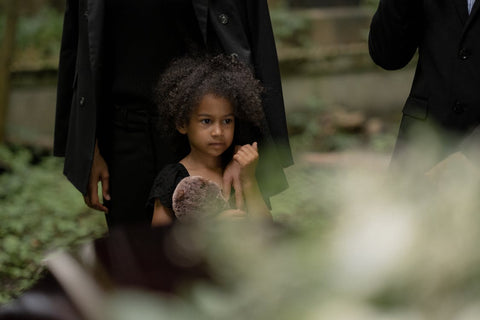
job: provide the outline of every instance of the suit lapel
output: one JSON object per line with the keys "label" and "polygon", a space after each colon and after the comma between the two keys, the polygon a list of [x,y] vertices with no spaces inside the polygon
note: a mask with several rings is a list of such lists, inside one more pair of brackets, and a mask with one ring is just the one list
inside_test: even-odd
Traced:
{"label": "suit lapel", "polygon": [[453,0],[457,13],[461,21],[462,25],[465,25],[466,22],[468,17],[468,13],[467,0]]}
{"label": "suit lapel", "polygon": [[480,0],[476,0],[472,8],[470,15],[469,15],[464,28],[464,33],[465,33],[471,24],[473,20],[475,20],[479,10],[480,4]]}
{"label": "suit lapel", "polygon": [[96,71],[98,68],[98,62],[99,62],[103,31],[104,13],[104,0],[87,0],[88,37],[89,43],[89,50],[90,62],[95,76]]}
{"label": "suit lapel", "polygon": [[[207,43],[207,24],[208,14],[209,0],[192,0],[193,7],[198,21],[199,25],[205,44]],[[91,0],[94,1],[96,0]]]}

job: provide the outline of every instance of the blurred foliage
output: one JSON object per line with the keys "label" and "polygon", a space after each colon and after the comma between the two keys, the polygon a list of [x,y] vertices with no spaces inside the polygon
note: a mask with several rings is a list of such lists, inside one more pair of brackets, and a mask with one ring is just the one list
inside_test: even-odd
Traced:
{"label": "blurred foliage", "polygon": [[[339,206],[338,200],[335,196],[339,191],[335,182],[337,169],[330,167],[322,167],[304,163],[298,160],[295,165],[284,170],[289,184],[289,188],[280,194],[271,198],[272,210],[272,214],[275,220],[292,228],[300,230],[305,230],[310,228],[314,228],[319,232],[328,227],[333,214]],[[323,187],[321,192],[314,192],[310,187],[318,184],[320,181]]]}
{"label": "blurred foliage", "polygon": [[42,58],[52,55],[57,55],[59,52],[61,35],[63,20],[63,15],[53,8],[47,6],[42,8],[36,13],[29,16],[20,16],[17,40],[18,49],[22,51],[31,48],[37,48],[37,49]]}
{"label": "blurred foliage", "polygon": [[[480,221],[478,196],[480,173],[475,167],[462,162],[454,164],[455,170],[444,170],[435,177],[415,177],[413,182],[403,175],[385,177],[375,166],[368,170],[355,166],[341,170],[323,169],[297,161],[297,165],[286,170],[291,185],[290,189],[272,199],[275,218],[279,223],[274,226],[243,221],[204,224],[197,229],[178,228],[169,233],[169,257],[174,264],[195,263],[204,258],[214,280],[210,282],[205,278],[181,287],[173,294],[153,294],[132,289],[109,292],[105,301],[101,301],[103,319],[186,319],[279,320],[302,319],[409,320],[478,319],[480,315],[480,253],[477,248],[480,237]],[[14,152],[2,150],[1,159],[8,159],[3,166],[9,170],[1,176],[25,170],[23,163],[31,162],[31,156],[20,149]],[[37,166],[46,166],[43,160]],[[12,164],[13,155],[18,160]],[[469,161],[465,158],[456,159],[462,161]]]}
{"label": "blurred foliage", "polygon": [[[356,149],[360,148],[377,152],[391,152],[396,139],[397,127],[385,119],[371,118],[361,112],[355,111],[346,111],[338,106],[329,106],[319,97],[315,96],[305,97],[304,106],[288,113],[288,121],[289,133],[292,144],[296,152],[301,152],[305,151],[314,152],[344,151],[350,149]],[[378,127],[375,131],[369,130],[369,121],[373,119],[378,122]],[[347,123],[353,121],[348,118],[360,118],[354,119],[355,123],[349,127]]]}
{"label": "blurred foliage", "polygon": [[[185,319],[274,319],[279,320],[302,319],[411,320],[480,319],[480,253],[477,248],[480,237],[480,222],[478,196],[480,172],[464,166],[456,166],[457,170],[443,173],[440,180],[416,176],[412,182],[403,175],[386,177],[378,174],[378,167],[366,171],[359,167],[334,173],[326,180],[315,174],[310,178],[302,175],[302,192],[313,195],[307,200],[318,205],[322,200],[312,200],[314,196],[333,201],[328,204],[311,209],[316,213],[292,232],[288,224],[276,228],[244,222],[228,224],[208,224],[198,229],[173,231],[172,241],[180,256],[205,257],[215,278],[214,284],[200,280],[175,295],[155,295],[133,290],[114,292],[105,303],[106,319],[154,319],[158,318]],[[305,219],[305,211],[290,212],[299,220]]]}
{"label": "blurred foliage", "polygon": [[322,149],[319,145],[315,146],[315,142],[316,138],[321,130],[321,116],[326,110],[326,106],[320,98],[316,97],[306,97],[304,106],[302,109],[293,111],[288,114],[288,118],[289,134],[294,145],[301,150],[310,147],[314,150]]}
{"label": "blurred foliage", "polygon": [[285,3],[280,3],[270,10],[271,21],[277,47],[287,47],[291,46],[296,47],[308,47],[312,45],[309,35],[310,34],[311,22],[304,16],[297,14],[292,14],[291,10]]}
{"label": "blurred foliage", "polygon": [[[16,45],[13,64],[14,70],[35,70],[43,68],[55,68],[58,63],[58,57],[60,49],[60,44],[63,20],[63,14],[51,6],[44,5],[31,12],[21,12],[18,22],[17,30]],[[5,21],[5,17],[0,11],[0,34],[3,34]]]}
{"label": "blurred foliage", "polygon": [[37,159],[32,152],[23,148],[0,146],[0,167],[4,169],[0,176],[0,239],[0,288],[0,304],[33,284],[38,277],[42,269],[40,262],[46,251],[62,247],[68,247],[93,238],[102,234],[106,231],[105,220],[102,214],[95,213],[86,209],[81,196],[61,174],[62,170],[62,164],[60,159],[48,157]]}

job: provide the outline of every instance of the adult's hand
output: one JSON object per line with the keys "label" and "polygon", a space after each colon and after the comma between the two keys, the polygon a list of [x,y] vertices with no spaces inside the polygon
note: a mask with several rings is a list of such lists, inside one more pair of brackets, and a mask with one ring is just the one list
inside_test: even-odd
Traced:
{"label": "adult's hand", "polygon": [[237,161],[231,160],[227,166],[224,171],[223,178],[223,194],[227,202],[230,197],[232,185],[235,191],[235,195],[236,209],[243,210],[244,208],[244,203],[243,190],[240,176],[241,172],[241,166]]}
{"label": "adult's hand", "polygon": [[475,163],[471,161],[466,157],[464,153],[460,152],[455,152],[437,164],[424,174],[432,181],[438,184],[442,183],[449,184],[453,178],[454,179],[461,177],[480,177],[480,173],[479,169],[475,165]]}
{"label": "adult's hand", "polygon": [[109,174],[108,167],[104,159],[101,155],[99,151],[97,143],[95,145],[94,156],[88,184],[87,188],[87,192],[84,198],[86,204],[91,208],[108,213],[108,209],[100,200],[98,194],[98,182],[100,181],[102,188],[102,195],[104,200],[110,200],[109,189]]}

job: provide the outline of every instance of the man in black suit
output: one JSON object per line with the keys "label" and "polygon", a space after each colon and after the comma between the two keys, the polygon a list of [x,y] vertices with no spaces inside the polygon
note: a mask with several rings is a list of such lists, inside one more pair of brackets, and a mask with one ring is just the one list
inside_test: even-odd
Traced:
{"label": "man in black suit", "polygon": [[426,172],[439,161],[458,150],[462,142],[479,123],[480,117],[480,24],[479,1],[469,0],[381,0],[371,23],[369,41],[370,54],[375,63],[388,70],[400,69],[410,62],[418,48],[418,62],[411,90],[403,109],[403,116],[392,160],[393,168],[407,160],[414,172]]}
{"label": "man in black suit", "polygon": [[[64,174],[84,196],[88,206],[106,212],[109,225],[149,222],[151,211],[145,205],[152,182],[158,170],[169,162],[178,161],[179,156],[168,148],[156,128],[156,114],[152,91],[160,74],[172,59],[188,54],[211,53],[228,53],[250,64],[266,89],[264,100],[266,126],[261,136],[250,137],[252,141],[259,140],[265,149],[273,150],[274,157],[264,157],[257,171],[263,175],[258,181],[266,199],[288,187],[282,170],[293,163],[289,145],[277,57],[266,0],[67,0],[59,68],[54,154],[65,157]],[[103,204],[97,194],[99,181],[103,185]]]}

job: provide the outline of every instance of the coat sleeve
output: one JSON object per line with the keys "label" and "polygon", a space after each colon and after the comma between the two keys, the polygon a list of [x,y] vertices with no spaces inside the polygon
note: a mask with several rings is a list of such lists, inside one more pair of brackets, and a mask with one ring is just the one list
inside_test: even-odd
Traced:
{"label": "coat sleeve", "polygon": [[67,0],[63,26],[58,74],[55,126],[54,137],[54,156],[65,156],[66,144],[68,134],[68,130],[70,111],[75,83],[76,71],[76,62],[78,38],[78,0]]}
{"label": "coat sleeve", "polygon": [[372,58],[375,63],[385,69],[390,70],[400,69],[406,65],[413,57],[419,44],[422,34],[422,22],[423,12],[422,1],[416,0],[380,0],[377,10],[372,19],[369,35],[369,51]]}
{"label": "coat sleeve", "polygon": [[264,100],[264,109],[269,131],[278,150],[280,156],[279,158],[283,167],[290,166],[293,162],[289,141],[284,104],[278,60],[268,7],[267,0],[247,0],[247,11],[250,34],[250,38],[253,64],[256,76],[262,83],[266,90]]}

